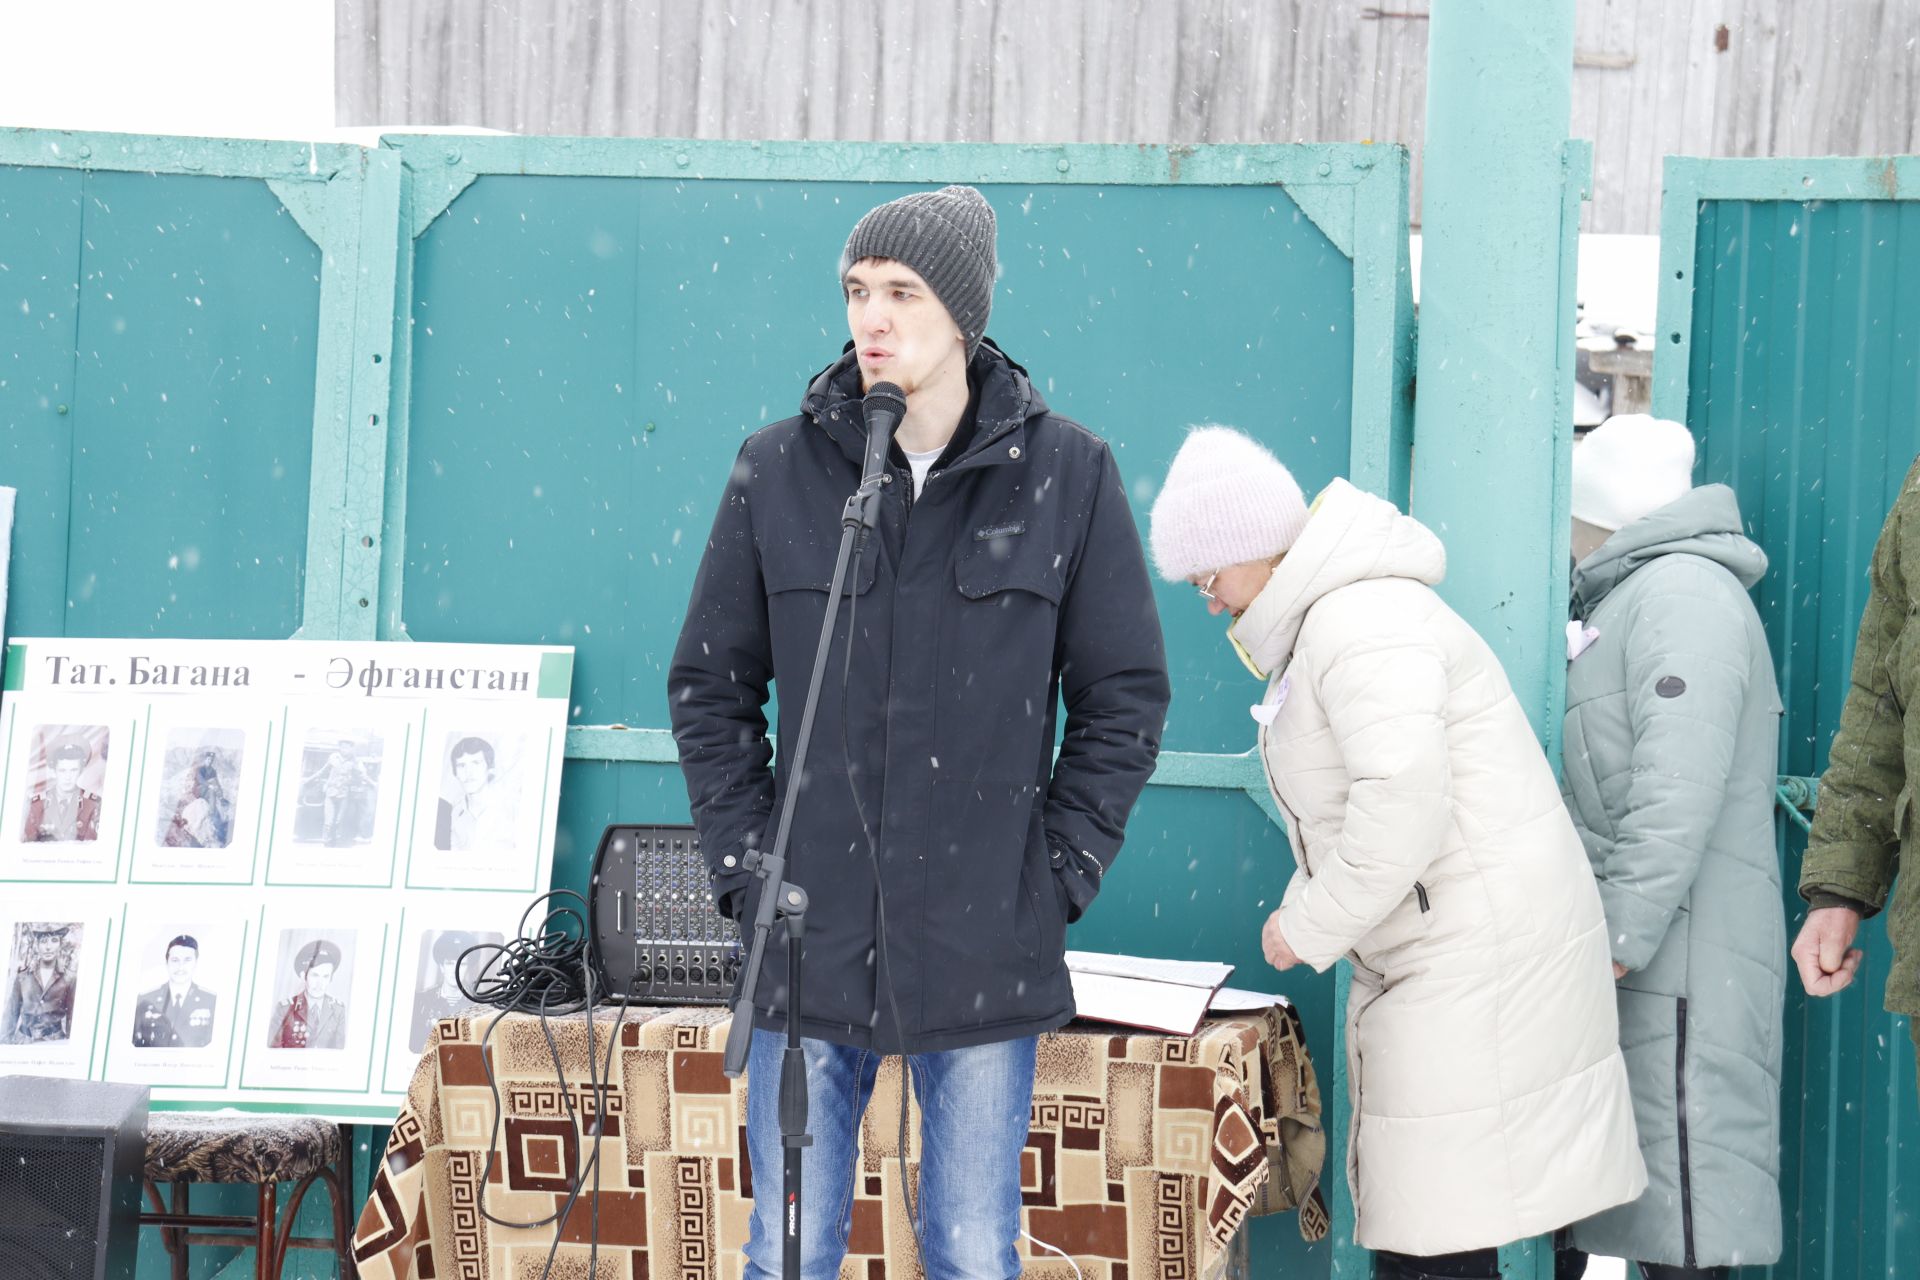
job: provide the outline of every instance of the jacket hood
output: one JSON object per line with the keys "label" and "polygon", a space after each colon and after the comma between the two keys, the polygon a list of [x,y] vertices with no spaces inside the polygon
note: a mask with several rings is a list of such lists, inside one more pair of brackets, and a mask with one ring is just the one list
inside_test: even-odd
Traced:
{"label": "jacket hood", "polygon": [[[1024,368],[1003,353],[991,339],[982,339],[966,369],[970,385],[978,390],[975,432],[955,466],[1023,427],[1031,419],[1045,415],[1049,409]],[[863,396],[859,366],[853,343],[849,341],[840,357],[812,378],[801,402],[800,411],[825,430],[854,462],[863,462],[866,433],[860,406]]]}
{"label": "jacket hood", "polygon": [[1231,629],[1231,636],[1265,672],[1278,672],[1286,666],[1307,613],[1324,596],[1341,588],[1372,579],[1406,578],[1431,586],[1445,578],[1445,549],[1436,535],[1389,502],[1360,490],[1344,479],[1335,479],[1316,501],[1302,534],[1275,569],[1268,583]]}
{"label": "jacket hood", "polygon": [[1709,560],[1727,569],[1747,589],[1763,578],[1768,560],[1762,549],[1743,534],[1736,496],[1729,486],[1713,484],[1694,488],[1675,501],[1618,530],[1573,570],[1572,607],[1575,616],[1586,618],[1612,590],[1633,573],[1665,555],[1686,554]]}

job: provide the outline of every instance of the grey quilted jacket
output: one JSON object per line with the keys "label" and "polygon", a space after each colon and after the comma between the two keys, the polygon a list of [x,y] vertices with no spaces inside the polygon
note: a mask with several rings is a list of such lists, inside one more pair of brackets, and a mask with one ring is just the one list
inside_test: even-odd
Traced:
{"label": "grey quilted jacket", "polygon": [[1598,634],[1569,665],[1563,791],[1599,882],[1616,962],[1630,970],[1618,984],[1619,1023],[1650,1187],[1638,1200],[1573,1226],[1572,1244],[1589,1252],[1677,1266],[1766,1264],[1781,1253],[1778,1108],[1786,937],[1773,812],[1781,704],[1766,635],[1747,590],[1765,573],[1766,555],[1743,534],[1733,491],[1710,484],[1618,531],[1573,571],[1573,617]]}

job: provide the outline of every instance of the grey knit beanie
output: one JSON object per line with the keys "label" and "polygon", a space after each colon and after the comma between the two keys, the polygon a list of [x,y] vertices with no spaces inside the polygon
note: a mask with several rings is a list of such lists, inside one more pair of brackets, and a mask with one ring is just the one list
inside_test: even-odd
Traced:
{"label": "grey knit beanie", "polygon": [[870,257],[902,262],[924,279],[965,336],[970,357],[984,334],[990,312],[996,267],[994,212],[979,191],[969,186],[951,185],[934,192],[917,192],[875,207],[860,220],[847,241],[839,269],[842,279],[855,263]]}

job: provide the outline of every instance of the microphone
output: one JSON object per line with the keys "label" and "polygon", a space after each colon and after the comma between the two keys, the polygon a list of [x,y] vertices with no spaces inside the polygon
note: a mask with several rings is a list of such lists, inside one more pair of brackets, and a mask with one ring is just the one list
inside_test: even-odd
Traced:
{"label": "microphone", "polygon": [[877,525],[880,509],[880,491],[886,472],[886,462],[889,444],[906,410],[905,394],[898,386],[889,382],[874,384],[865,397],[862,406],[867,432],[867,441],[861,481],[854,494],[849,498],[843,514],[843,526],[859,530],[857,545],[864,545],[865,534]]}
{"label": "microphone", "polygon": [[888,382],[875,383],[864,398],[862,407],[867,431],[867,444],[861,484],[863,488],[880,483],[880,477],[884,475],[889,444],[906,410],[905,393],[895,384]]}

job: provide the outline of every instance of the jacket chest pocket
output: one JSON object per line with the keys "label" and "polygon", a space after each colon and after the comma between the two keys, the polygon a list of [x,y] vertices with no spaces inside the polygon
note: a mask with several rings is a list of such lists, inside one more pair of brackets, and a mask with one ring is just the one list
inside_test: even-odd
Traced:
{"label": "jacket chest pocket", "polygon": [[[799,680],[790,708],[798,714],[822,627],[831,610],[836,616],[829,649],[837,663],[852,641],[849,632],[855,607],[862,639],[857,646],[862,666],[884,674],[884,660],[875,656],[876,639],[884,635],[888,601],[884,595],[870,599],[876,579],[877,547],[869,544],[859,563],[849,565],[842,595],[854,597],[855,603],[830,598],[836,546],[796,542],[762,554],[760,574],[772,647],[774,679]],[[822,728],[837,735],[840,699],[823,697],[821,708],[828,718]]]}
{"label": "jacket chest pocket", "polygon": [[1001,609],[1033,606],[1035,597],[1051,609],[1059,606],[1064,594],[1065,556],[1054,552],[1043,538],[1016,525],[978,531],[990,536],[978,537],[956,560],[956,587],[966,601],[988,604]]}
{"label": "jacket chest pocket", "polygon": [[[810,591],[825,594],[830,591],[839,543],[839,531],[837,525],[830,533],[824,528],[775,542],[765,542],[758,548],[760,572],[765,593],[770,597],[792,591]],[[858,561],[849,561],[842,590],[851,594],[866,594],[874,584],[880,550],[875,535],[870,533]]]}
{"label": "jacket chest pocket", "polygon": [[983,541],[970,540],[955,561],[954,590],[931,623],[937,630],[937,653],[945,692],[959,703],[1005,717],[1021,717],[1007,723],[1040,725],[1053,712],[1049,689],[1053,673],[1065,577],[1053,554],[1036,533],[1030,532]]}

